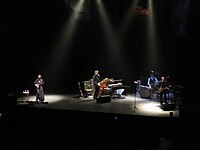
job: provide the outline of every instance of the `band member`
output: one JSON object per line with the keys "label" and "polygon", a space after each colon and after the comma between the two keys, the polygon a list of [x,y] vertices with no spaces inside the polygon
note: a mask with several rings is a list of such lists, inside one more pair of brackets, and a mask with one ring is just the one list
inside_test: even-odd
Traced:
{"label": "band member", "polygon": [[149,75],[147,82],[147,85],[150,90],[150,97],[153,98],[155,93],[156,93],[158,86],[159,82],[156,76],[155,77],[154,71],[151,71],[150,77]]}
{"label": "band member", "polygon": [[159,82],[158,91],[160,95],[160,103],[162,106],[163,102],[164,99],[165,104],[169,103],[167,101],[167,96],[169,93],[169,87],[168,89],[169,86],[167,81],[165,77],[163,76],[162,76],[160,81]]}
{"label": "band member", "polygon": [[45,100],[44,95],[44,88],[43,90],[44,81],[41,75],[42,74],[38,74],[38,75],[34,83],[34,84],[36,88],[36,102],[43,102]]}
{"label": "band member", "polygon": [[93,99],[97,100],[96,99],[98,98],[99,89],[99,87],[100,89],[99,84],[102,80],[102,78],[99,73],[99,70],[95,70],[94,73],[93,78],[92,76],[93,84]]}

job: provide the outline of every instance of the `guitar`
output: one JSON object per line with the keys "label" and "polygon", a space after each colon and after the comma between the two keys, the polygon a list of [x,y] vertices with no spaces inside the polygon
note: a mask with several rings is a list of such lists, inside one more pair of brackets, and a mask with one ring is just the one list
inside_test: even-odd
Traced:
{"label": "guitar", "polygon": [[36,88],[39,88],[40,84],[35,84]]}
{"label": "guitar", "polygon": [[84,97],[83,92],[82,93],[80,82],[78,82],[79,90],[81,98],[82,97]]}
{"label": "guitar", "polygon": [[168,89],[172,87],[172,85],[170,85],[163,88],[159,88],[158,90],[158,93],[160,93],[164,91],[165,90],[170,90]]}

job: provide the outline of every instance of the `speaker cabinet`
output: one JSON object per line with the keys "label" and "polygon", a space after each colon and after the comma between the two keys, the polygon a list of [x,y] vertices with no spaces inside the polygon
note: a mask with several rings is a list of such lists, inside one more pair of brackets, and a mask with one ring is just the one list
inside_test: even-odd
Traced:
{"label": "speaker cabinet", "polygon": [[162,109],[162,110],[166,111],[175,110],[176,107],[174,103],[167,104],[163,103],[161,107]]}
{"label": "speaker cabinet", "polygon": [[108,96],[99,96],[101,97],[97,98],[96,103],[104,103],[111,102],[111,96],[109,95],[110,96],[106,95]]}

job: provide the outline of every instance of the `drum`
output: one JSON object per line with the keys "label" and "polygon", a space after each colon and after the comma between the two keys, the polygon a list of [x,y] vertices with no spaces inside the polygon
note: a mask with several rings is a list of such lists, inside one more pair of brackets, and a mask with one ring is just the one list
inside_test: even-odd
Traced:
{"label": "drum", "polygon": [[139,93],[141,98],[146,98],[150,97],[150,89],[146,86],[140,86],[140,90]]}

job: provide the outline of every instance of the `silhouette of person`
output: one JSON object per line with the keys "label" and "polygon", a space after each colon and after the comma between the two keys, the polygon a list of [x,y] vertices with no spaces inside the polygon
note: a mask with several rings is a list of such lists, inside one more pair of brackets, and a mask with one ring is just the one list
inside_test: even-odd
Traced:
{"label": "silhouette of person", "polygon": [[160,81],[159,82],[158,90],[160,95],[160,103],[162,106],[163,102],[164,99],[165,104],[168,104],[167,99],[167,94],[169,94],[169,90],[168,86],[169,86],[167,81],[165,77],[163,76],[162,76]]}
{"label": "silhouette of person", "polygon": [[34,80],[34,84],[36,88],[36,102],[43,102],[45,100],[44,95],[44,91],[43,84],[44,86],[44,81],[41,75],[42,74],[38,74],[38,75],[35,81]]}
{"label": "silhouette of person", "polygon": [[93,94],[93,99],[95,99],[95,101],[98,97],[99,87],[98,83],[102,81],[102,78],[99,73],[99,70],[95,70],[94,73],[93,78],[92,76],[93,86],[93,91],[94,89]]}

